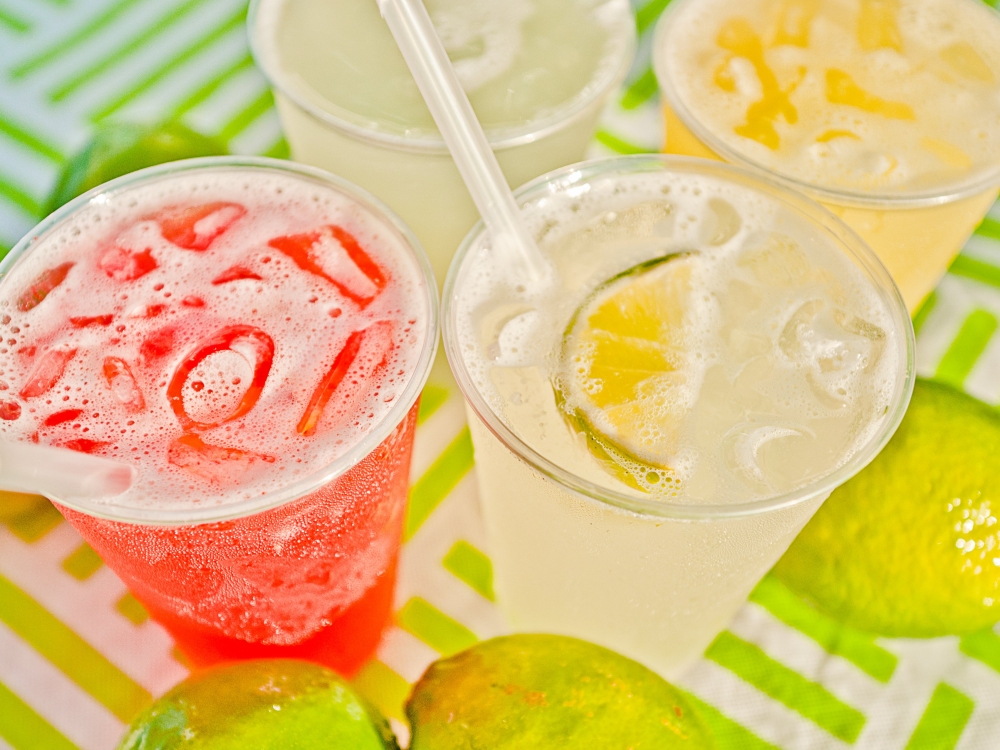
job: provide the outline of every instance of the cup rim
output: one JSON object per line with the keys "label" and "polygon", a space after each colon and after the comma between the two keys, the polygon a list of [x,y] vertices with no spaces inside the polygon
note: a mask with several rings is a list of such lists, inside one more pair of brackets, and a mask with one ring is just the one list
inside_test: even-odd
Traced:
{"label": "cup rim", "polygon": [[[951,203],[1000,187],[1000,162],[980,177],[929,189],[901,194],[897,193],[833,188],[787,176],[745,155],[716,135],[698,120],[684,103],[673,85],[666,59],[668,40],[674,22],[684,10],[697,0],[673,0],[658,21],[653,38],[653,68],[660,90],[672,110],[685,126],[711,151],[727,162],[766,173],[771,179],[795,190],[804,192],[815,200],[850,207],[877,209],[921,208]],[[955,0],[981,6],[1000,24],[1000,12],[979,0]]]}
{"label": "cup rim", "polygon": [[[276,93],[287,99],[303,112],[319,123],[359,140],[398,151],[445,155],[450,153],[439,133],[417,138],[373,129],[323,108],[313,101],[288,80],[277,59],[273,59],[261,42],[257,19],[265,3],[284,2],[288,0],[251,0],[246,21],[251,53],[257,66]],[[613,68],[597,86],[590,87],[582,97],[578,92],[566,106],[537,122],[513,127],[485,129],[488,142],[494,150],[507,150],[538,141],[570,127],[588,116],[595,106],[602,106],[608,94],[620,86],[631,67],[637,45],[636,30],[629,3],[619,1],[628,12],[621,19],[618,46],[615,52],[619,58],[617,68]]]}
{"label": "cup rim", "polygon": [[268,157],[214,156],[175,161],[135,171],[100,185],[68,202],[44,219],[17,243],[0,263],[0,285],[18,261],[68,218],[95,201],[120,193],[137,185],[192,171],[243,169],[250,171],[263,170],[288,174],[320,184],[345,196],[367,210],[400,240],[418,266],[424,282],[424,301],[427,326],[422,348],[409,381],[400,396],[379,424],[357,443],[330,463],[288,485],[260,496],[222,505],[146,508],[103,502],[49,498],[59,504],[93,517],[134,524],[164,526],[195,525],[236,519],[275,508],[308,495],[347,472],[380,445],[405,418],[418,397],[429,375],[439,336],[439,309],[436,282],[428,259],[415,235],[389,207],[370,193],[348,181],[317,168]]}
{"label": "cup rim", "polygon": [[445,282],[442,298],[443,339],[448,361],[469,406],[487,429],[519,460],[561,488],[586,501],[651,519],[712,520],[749,516],[784,509],[831,492],[867,465],[887,443],[900,423],[907,408],[915,380],[915,339],[911,321],[899,289],[880,260],[856,233],[823,206],[752,170],[694,157],[641,154],[597,159],[568,166],[540,176],[517,189],[514,193],[522,210],[536,200],[562,191],[585,180],[608,175],[663,171],[676,171],[713,176],[765,191],[773,199],[811,221],[850,256],[875,287],[902,335],[895,336],[902,372],[897,379],[887,416],[876,434],[845,463],[814,481],[789,492],[751,502],[722,504],[668,502],[647,500],[590,482],[564,469],[526,444],[497,416],[475,386],[457,340],[456,316],[458,296],[469,258],[485,236],[485,227],[481,221],[470,231],[456,253]]}

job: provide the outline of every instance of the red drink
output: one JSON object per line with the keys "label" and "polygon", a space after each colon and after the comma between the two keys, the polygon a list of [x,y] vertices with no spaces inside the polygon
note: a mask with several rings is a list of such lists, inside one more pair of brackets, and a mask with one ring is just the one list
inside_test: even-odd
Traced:
{"label": "red drink", "polygon": [[350,673],[373,651],[390,612],[415,422],[416,399],[429,369],[436,339],[434,283],[413,238],[369,198],[319,172],[272,161],[223,159],[182,162],[122,178],[52,216],[5,259],[0,294],[0,431],[9,439],[33,440],[124,460],[140,468],[139,480],[127,493],[100,503],[60,509],[197,663],[263,656],[305,657]]}

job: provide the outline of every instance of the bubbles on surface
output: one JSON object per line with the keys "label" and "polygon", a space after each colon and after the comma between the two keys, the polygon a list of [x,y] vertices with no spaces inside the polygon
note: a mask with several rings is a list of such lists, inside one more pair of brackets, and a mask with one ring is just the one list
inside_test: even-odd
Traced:
{"label": "bubbles on surface", "polygon": [[[667,501],[738,502],[786,492],[829,474],[861,450],[882,423],[900,368],[891,315],[872,283],[834,241],[768,195],[711,177],[667,172],[596,178],[574,185],[574,195],[552,194],[526,212],[529,223],[545,236],[540,244],[558,271],[550,291],[530,298],[512,289],[483,241],[469,252],[458,293],[456,325],[465,368],[495,413],[529,446],[569,471],[620,492],[644,494]],[[666,300],[685,312],[671,314],[669,332],[646,331],[648,314],[619,327],[629,341],[606,348],[600,330],[578,349],[563,344],[589,316],[627,287],[633,289],[617,312],[628,318],[633,302],[664,321]],[[681,257],[690,269],[690,286],[649,294],[660,270]],[[580,393],[574,396],[558,383],[572,367],[579,375]],[[613,400],[582,417],[580,399],[599,401],[606,396]],[[617,356],[592,367],[602,349]],[[608,469],[608,456],[623,468],[625,474]],[[661,362],[669,339],[670,365]],[[607,382],[614,382],[614,397],[605,393]]]}
{"label": "bubbles on surface", "polygon": [[[167,507],[185,504],[221,505],[279,489],[333,462],[376,428],[408,384],[426,336],[423,275],[394,232],[385,230],[382,220],[338,192],[297,176],[257,172],[248,184],[240,167],[166,176],[88,205],[56,228],[16,263],[4,281],[0,338],[18,343],[0,348],[0,369],[18,399],[5,409],[0,431],[8,438],[31,439],[130,461],[140,466],[141,477],[129,494],[115,500],[139,507]],[[295,432],[310,397],[350,333],[385,321],[397,326],[378,361],[364,355],[357,361],[309,438]],[[269,372],[262,378],[253,338],[238,337],[199,357],[177,387],[186,421],[178,420],[168,391],[175,372],[209,335],[234,328],[260,330],[274,342]],[[324,278],[302,270],[291,258],[268,247],[267,240],[337,226],[344,234],[317,251],[314,260],[327,272]],[[249,270],[216,284],[222,271],[236,268]]]}

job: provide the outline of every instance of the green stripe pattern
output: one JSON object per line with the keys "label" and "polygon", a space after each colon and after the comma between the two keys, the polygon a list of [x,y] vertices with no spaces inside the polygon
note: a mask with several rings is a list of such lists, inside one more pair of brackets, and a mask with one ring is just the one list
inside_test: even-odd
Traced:
{"label": "green stripe pattern", "polygon": [[95,121],[103,119],[113,114],[142,94],[150,90],[179,67],[188,62],[220,39],[244,25],[247,9],[242,8],[237,12],[198,38],[129,89],[95,111],[92,116]]}
{"label": "green stripe pattern", "polygon": [[685,693],[685,697],[695,708],[698,714],[711,729],[719,750],[780,750],[775,746],[763,740],[742,725],[727,717],[714,707],[689,693]]}
{"label": "green stripe pattern", "polygon": [[72,681],[124,722],[128,722],[153,699],[151,695],[89,644],[8,579],[0,576],[0,619],[22,639],[58,668]]}
{"label": "green stripe pattern", "polygon": [[0,737],[16,750],[78,750],[77,746],[71,742],[8,688],[0,682]]}
{"label": "green stripe pattern", "polygon": [[606,130],[600,130],[594,135],[597,141],[609,149],[619,154],[625,155],[629,155],[651,153],[655,153],[655,149],[650,149],[630,142]]}
{"label": "green stripe pattern", "polygon": [[1000,289],[1000,268],[989,263],[964,255],[958,255],[948,270],[950,274],[971,279]]}
{"label": "green stripe pattern", "polygon": [[767,575],[749,597],[751,601],[763,607],[777,619],[811,638],[828,652],[846,659],[867,674],[882,683],[887,683],[894,673],[898,660],[895,655],[875,644],[873,636],[848,628],[821,614],[791,591],[774,576]]}
{"label": "green stripe pattern", "polygon": [[145,45],[166,31],[175,26],[207,0],[187,0],[182,4],[172,7],[139,33],[112,50],[101,58],[77,73],[53,89],[49,96],[51,101],[55,103],[61,102],[84,86],[140,50]]}
{"label": "green stripe pattern", "polygon": [[443,656],[450,656],[468,648],[477,643],[478,639],[474,633],[456,620],[450,617],[421,597],[412,597],[397,614],[397,621],[400,627],[413,635]]}
{"label": "green stripe pattern", "polygon": [[941,682],[935,689],[930,702],[927,706],[914,732],[904,750],[954,750],[973,711],[973,701],[965,695],[954,688]]}
{"label": "green stripe pattern", "polygon": [[985,664],[1000,674],[1000,637],[990,629],[961,637],[959,648],[962,653]]}
{"label": "green stripe pattern", "polygon": [[447,388],[432,384],[427,384],[422,391],[419,404],[417,421],[419,426],[427,421],[445,403],[449,396],[449,391]]}
{"label": "green stripe pattern", "polygon": [[723,631],[706,651],[705,657],[730,671],[762,692],[793,710],[839,739],[849,743],[855,742],[864,725],[866,719],[860,711],[842,702],[822,686],[809,680],[773,659],[757,646],[742,639],[728,631]]}
{"label": "green stripe pattern", "polygon": [[63,561],[62,567],[65,571],[78,580],[82,581],[87,579],[97,572],[103,564],[102,560],[89,544],[84,542]]}
{"label": "green stripe pattern", "polygon": [[980,225],[976,228],[974,233],[978,236],[1000,241],[1000,221],[987,216]]}
{"label": "green stripe pattern", "polygon": [[443,567],[464,582],[489,601],[495,601],[495,596],[493,588],[493,571],[491,561],[487,555],[480,550],[464,540],[458,540],[442,560]]}
{"label": "green stripe pattern", "polygon": [[125,12],[144,0],[119,0],[82,27],[57,42],[45,50],[15,66],[11,71],[11,76],[16,79],[23,78],[63,56],[95,36],[120,18]]}
{"label": "green stripe pattern", "polygon": [[966,379],[989,343],[998,326],[997,318],[991,313],[977,308],[963,322],[957,334],[939,363],[935,375],[936,379],[961,389]]}
{"label": "green stripe pattern", "polygon": [[412,486],[409,496],[409,503],[404,530],[404,540],[410,540],[437,507],[471,469],[473,465],[473,450],[469,431],[466,426],[427,470]]}
{"label": "green stripe pattern", "polygon": [[5,28],[18,34],[25,34],[31,31],[32,26],[30,21],[3,6],[0,6],[0,30]]}

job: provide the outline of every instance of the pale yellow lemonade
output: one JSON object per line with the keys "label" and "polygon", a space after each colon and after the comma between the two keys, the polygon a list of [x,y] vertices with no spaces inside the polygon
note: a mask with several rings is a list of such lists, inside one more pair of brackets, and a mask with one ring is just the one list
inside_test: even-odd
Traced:
{"label": "pale yellow lemonade", "polygon": [[[398,212],[427,248],[438,278],[443,281],[452,254],[479,216],[374,0],[256,0],[249,21],[255,57],[275,87],[277,105],[293,158],[334,172],[373,192]],[[634,20],[626,0],[426,0],[427,9],[511,185],[517,186],[544,172],[581,159],[593,135],[601,108],[627,71],[634,47]]]}
{"label": "pale yellow lemonade", "polygon": [[655,42],[655,68],[665,99],[667,152],[719,158],[757,167],[816,198],[860,234],[889,268],[912,311],[925,298],[996,198],[1000,181],[1000,15],[977,0],[680,0],[663,17]]}
{"label": "pale yellow lemonade", "polygon": [[482,235],[470,236],[456,258],[445,292],[445,345],[457,380],[467,396],[480,490],[501,607],[515,629],[569,634],[608,646],[670,676],[701,654],[831,491],[873,457],[899,423],[912,386],[912,331],[904,305],[884,268],[850,231],[816,205],[727,166],[696,160],[637,157],[589,163],[522,191],[526,214],[552,267],[552,278],[542,286],[513,278]]}

